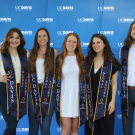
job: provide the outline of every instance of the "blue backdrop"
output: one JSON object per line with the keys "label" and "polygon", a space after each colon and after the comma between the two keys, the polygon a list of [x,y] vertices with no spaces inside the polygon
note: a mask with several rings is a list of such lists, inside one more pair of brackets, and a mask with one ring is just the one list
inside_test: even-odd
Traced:
{"label": "blue backdrop", "polygon": [[[61,52],[62,44],[65,37],[67,33],[73,32],[77,33],[80,37],[83,53],[86,55],[88,45],[92,35],[96,33],[100,33],[106,35],[110,43],[113,52],[118,60],[119,58],[119,51],[122,46],[127,34],[130,25],[133,20],[134,22],[135,14],[135,7],[134,9],[135,1],[133,0],[74,0],[19,0],[21,1],[15,0],[0,0],[0,44],[3,42],[5,35],[9,29],[15,27],[19,28],[22,32],[24,36],[26,43],[25,47],[29,50],[33,47],[35,33],[40,27],[44,27],[48,29],[51,37],[51,46]],[[122,119],[120,101],[120,75],[119,73],[118,82],[118,86],[116,98],[115,123],[115,135],[123,135],[122,126]],[[28,117],[26,114],[19,122],[17,129],[17,135],[28,135],[29,128]],[[51,130],[51,135],[60,135],[61,130],[57,124],[55,120],[55,114],[52,119]],[[0,115],[0,134],[2,134],[5,128],[5,123],[1,114]],[[84,135],[84,124],[79,130],[79,135]],[[133,134],[135,135],[135,130]]]}

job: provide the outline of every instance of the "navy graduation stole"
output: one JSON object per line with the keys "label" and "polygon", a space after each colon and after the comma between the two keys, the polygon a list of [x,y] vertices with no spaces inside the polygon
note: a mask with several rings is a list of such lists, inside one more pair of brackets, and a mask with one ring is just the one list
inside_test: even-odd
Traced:
{"label": "navy graduation stole", "polygon": [[94,126],[93,128],[93,122],[105,116],[106,114],[106,107],[108,95],[109,90],[110,78],[111,78],[112,66],[111,62],[103,63],[101,71],[99,83],[97,97],[96,105],[95,109],[95,113],[93,115],[92,100],[92,95],[91,82],[91,78],[90,76],[93,63],[93,61],[91,65],[89,61],[87,61],[86,64],[86,80],[87,94],[88,110],[89,117],[91,129],[93,130]]}
{"label": "navy graduation stole", "polygon": [[93,128],[93,110],[92,105],[93,107],[92,102],[92,98],[91,83],[91,79],[90,75],[93,63],[94,62],[90,63],[89,61],[86,61],[86,83],[87,95],[87,99],[88,113],[88,118],[90,121],[90,126],[92,130]]}
{"label": "navy graduation stole", "polygon": [[[61,111],[60,113],[61,105],[61,101],[60,103],[61,99],[60,101],[61,97],[61,86],[62,82],[61,84],[61,79],[58,79],[56,74],[56,78],[55,82],[56,80],[55,87],[55,112],[56,120],[59,126],[61,125],[61,113],[60,115]],[[56,58],[56,70],[58,68],[59,64],[58,59],[60,55],[59,54]]]}
{"label": "navy graduation stole", "polygon": [[121,63],[122,67],[121,72],[121,106],[124,111],[127,111],[127,115],[128,113],[128,88],[127,81],[128,69],[128,65],[129,51],[131,50],[124,48],[126,47],[122,47],[121,50]]}
{"label": "navy graduation stole", "polygon": [[32,100],[33,110],[34,114],[37,120],[38,119],[42,124],[42,118],[47,115],[49,115],[49,112],[51,100],[53,87],[54,77],[54,70],[55,72],[54,63],[55,61],[54,50],[55,49],[51,48],[52,57],[53,61],[53,70],[51,72],[44,74],[44,79],[41,92],[41,95],[40,95],[38,83],[36,63],[33,66],[33,73],[30,74],[30,87]]}
{"label": "navy graduation stole", "polygon": [[1,51],[2,60],[4,69],[5,69],[6,74],[9,74],[11,78],[9,79],[11,80],[6,83],[7,95],[7,113],[11,115],[17,120],[21,119],[27,112],[28,114],[28,70],[27,55],[23,55],[20,51],[19,54],[18,52],[20,60],[20,64],[21,70],[20,68],[21,75],[20,86],[18,91],[17,89],[16,74],[11,55],[9,53],[8,55],[4,54]]}
{"label": "navy graduation stole", "polygon": [[[86,102],[86,92],[85,85],[86,85],[84,81],[81,80],[81,77],[79,77],[79,97],[80,95],[79,104],[79,121],[78,128],[82,125],[87,121],[87,117]],[[56,74],[56,82],[55,86],[56,84],[55,97],[55,110],[56,120],[59,126],[61,125],[61,88],[62,82],[61,80],[63,79],[58,79]],[[58,59],[60,55],[58,55],[56,59],[56,69],[58,68],[59,64],[59,63]]]}

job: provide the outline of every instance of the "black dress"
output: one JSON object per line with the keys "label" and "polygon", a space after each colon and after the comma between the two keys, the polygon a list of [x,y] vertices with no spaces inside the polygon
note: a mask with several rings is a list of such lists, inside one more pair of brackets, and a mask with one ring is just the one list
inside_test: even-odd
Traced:
{"label": "black dress", "polygon": [[[110,116],[108,113],[108,106],[112,98],[112,89],[110,84],[109,89],[107,102],[106,111],[106,116],[99,119],[94,122],[94,130],[93,135],[114,135],[114,119],[115,113],[113,112]],[[93,109],[94,112],[95,108],[97,96],[98,86],[100,77],[101,69],[101,67],[96,73],[95,75],[94,72],[94,63],[91,71],[91,83],[92,93]],[[119,62],[118,62],[116,58],[113,58],[113,60],[112,71],[111,76],[116,73],[116,72],[120,70],[121,66]],[[86,121],[85,126],[85,135],[91,135],[92,133],[92,131],[89,127],[89,121]]]}

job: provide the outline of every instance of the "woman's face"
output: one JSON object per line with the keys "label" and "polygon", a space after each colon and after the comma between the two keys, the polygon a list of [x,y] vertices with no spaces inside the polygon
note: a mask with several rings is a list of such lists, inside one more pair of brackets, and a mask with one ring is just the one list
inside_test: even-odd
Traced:
{"label": "woman's face", "polygon": [[105,45],[101,39],[97,37],[94,37],[92,41],[92,46],[93,50],[97,53],[103,53],[103,48],[104,50]]}
{"label": "woman's face", "polygon": [[131,32],[131,36],[133,39],[134,41],[135,39],[135,24],[133,24]]}
{"label": "woman's face", "polygon": [[14,48],[16,48],[20,45],[21,41],[21,40],[17,32],[13,32],[12,36],[9,38],[9,43],[10,43],[9,47]]}
{"label": "woman's face", "polygon": [[77,38],[74,36],[72,35],[68,37],[66,43],[66,48],[68,52],[75,52],[75,50],[77,47]]}
{"label": "woman's face", "polygon": [[38,32],[37,41],[39,45],[39,46],[43,46],[47,45],[48,39],[47,33],[43,30],[41,30]]}

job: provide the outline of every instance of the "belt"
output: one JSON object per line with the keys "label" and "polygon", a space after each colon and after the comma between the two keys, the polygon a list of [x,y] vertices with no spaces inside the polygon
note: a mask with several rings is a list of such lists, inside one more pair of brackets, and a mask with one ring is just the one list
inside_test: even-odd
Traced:
{"label": "belt", "polygon": [[132,87],[128,86],[128,89],[135,90],[135,87]]}

